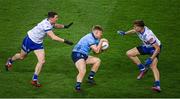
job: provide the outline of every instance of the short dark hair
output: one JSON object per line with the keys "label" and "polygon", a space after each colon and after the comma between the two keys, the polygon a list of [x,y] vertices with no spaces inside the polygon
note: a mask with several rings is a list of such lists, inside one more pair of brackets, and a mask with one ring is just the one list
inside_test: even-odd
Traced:
{"label": "short dark hair", "polygon": [[55,15],[59,15],[55,12],[48,12],[48,16],[46,17],[50,18],[54,18]]}
{"label": "short dark hair", "polygon": [[136,20],[132,23],[135,25],[139,26],[140,27],[144,27],[145,25],[144,21],[142,20]]}
{"label": "short dark hair", "polygon": [[103,29],[100,25],[96,25],[92,27],[92,31],[95,30],[103,31]]}

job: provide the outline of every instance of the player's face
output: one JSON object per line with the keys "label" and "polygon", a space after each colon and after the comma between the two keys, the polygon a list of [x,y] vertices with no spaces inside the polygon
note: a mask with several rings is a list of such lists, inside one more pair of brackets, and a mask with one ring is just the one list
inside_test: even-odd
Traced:
{"label": "player's face", "polygon": [[52,18],[52,22],[55,23],[56,23],[56,22],[58,19],[58,15],[56,15]]}
{"label": "player's face", "polygon": [[134,25],[134,28],[136,32],[140,32],[144,29],[143,28],[136,25]]}
{"label": "player's face", "polygon": [[98,30],[94,30],[94,35],[95,33],[96,38],[101,39],[102,35],[103,35],[102,31]]}

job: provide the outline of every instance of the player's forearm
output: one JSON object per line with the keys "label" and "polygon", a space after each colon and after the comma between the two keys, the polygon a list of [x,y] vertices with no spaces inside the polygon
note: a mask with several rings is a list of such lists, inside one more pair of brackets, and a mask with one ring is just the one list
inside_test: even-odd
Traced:
{"label": "player's forearm", "polygon": [[55,28],[60,29],[64,28],[64,25],[62,24],[55,24]]}
{"label": "player's forearm", "polygon": [[124,33],[127,35],[128,34],[133,34],[137,32],[133,29],[131,30],[130,30]]}
{"label": "player's forearm", "polygon": [[160,50],[160,48],[156,48],[156,49],[151,57],[152,60],[159,54]]}
{"label": "player's forearm", "polygon": [[101,51],[102,43],[101,41],[98,45],[98,53],[102,52]]}
{"label": "player's forearm", "polygon": [[100,42],[94,51],[96,53],[100,53],[101,51],[102,42]]}
{"label": "player's forearm", "polygon": [[60,42],[64,42],[64,39],[61,38],[57,36],[53,36],[55,37],[52,37],[52,40]]}

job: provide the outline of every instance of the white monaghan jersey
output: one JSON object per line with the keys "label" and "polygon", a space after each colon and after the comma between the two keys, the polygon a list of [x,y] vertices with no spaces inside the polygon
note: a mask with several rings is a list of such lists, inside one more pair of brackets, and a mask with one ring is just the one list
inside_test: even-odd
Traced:
{"label": "white monaghan jersey", "polygon": [[149,28],[145,26],[144,29],[145,27],[145,31],[142,33],[137,33],[137,34],[139,37],[143,42],[144,46],[148,47],[152,47],[152,45],[156,43],[156,45],[157,43],[160,47],[161,43],[155,35]]}
{"label": "white monaghan jersey", "polygon": [[43,40],[46,35],[47,31],[48,31],[52,30],[53,26],[48,20],[47,18],[41,21],[41,22],[36,25],[38,26],[36,26],[32,29],[28,31],[28,35],[31,40],[36,43],[39,44],[43,43]]}

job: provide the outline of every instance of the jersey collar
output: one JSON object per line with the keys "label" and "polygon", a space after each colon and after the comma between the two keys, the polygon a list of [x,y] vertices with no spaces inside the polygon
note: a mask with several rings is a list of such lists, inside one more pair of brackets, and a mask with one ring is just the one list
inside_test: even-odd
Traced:
{"label": "jersey collar", "polygon": [[93,37],[93,38],[97,40],[97,39],[93,33],[91,33]]}
{"label": "jersey collar", "polygon": [[56,23],[52,24],[51,24],[50,20],[47,18],[46,19],[49,23],[54,26],[55,24]]}
{"label": "jersey collar", "polygon": [[145,33],[146,29],[144,26],[144,31],[139,33],[141,34],[142,35]]}

